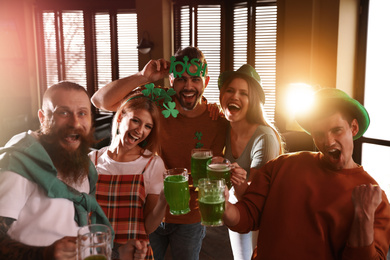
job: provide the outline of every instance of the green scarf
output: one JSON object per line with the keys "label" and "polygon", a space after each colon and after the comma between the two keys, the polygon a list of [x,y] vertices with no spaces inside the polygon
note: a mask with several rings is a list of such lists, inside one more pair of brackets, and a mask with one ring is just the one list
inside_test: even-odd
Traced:
{"label": "green scarf", "polygon": [[4,171],[11,171],[19,174],[29,180],[36,183],[44,189],[48,197],[53,198],[64,198],[70,200],[74,203],[75,211],[75,220],[79,226],[84,226],[88,224],[88,218],[89,212],[91,212],[90,219],[92,224],[98,223],[110,226],[113,234],[114,233],[108,219],[96,200],[95,196],[97,177],[97,172],[92,162],[90,162],[88,179],[90,186],[90,193],[88,194],[75,190],[57,178],[57,171],[52,162],[50,157],[42,145],[32,136],[25,132],[15,136],[7,143],[5,147],[0,148],[0,173]]}

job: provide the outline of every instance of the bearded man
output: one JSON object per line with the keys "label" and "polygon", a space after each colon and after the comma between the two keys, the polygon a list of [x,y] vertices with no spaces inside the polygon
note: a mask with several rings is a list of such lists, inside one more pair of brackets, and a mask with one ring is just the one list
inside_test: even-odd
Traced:
{"label": "bearded man", "polygon": [[[76,259],[76,237],[79,227],[91,223],[98,223],[110,226],[108,220],[94,197],[97,174],[93,164],[88,157],[89,148],[93,141],[91,105],[88,95],[84,88],[77,84],[70,82],[61,82],[48,88],[43,97],[42,109],[38,112],[41,128],[37,132],[30,131],[16,135],[0,151],[0,259]],[[131,251],[135,247],[128,247],[127,252]]]}

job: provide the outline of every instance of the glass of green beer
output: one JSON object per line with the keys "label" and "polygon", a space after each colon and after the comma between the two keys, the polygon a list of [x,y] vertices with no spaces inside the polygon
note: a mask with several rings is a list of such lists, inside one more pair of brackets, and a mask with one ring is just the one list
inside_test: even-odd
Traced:
{"label": "glass of green beer", "polygon": [[220,156],[215,156],[207,161],[206,165],[207,173],[207,177],[212,180],[223,179],[225,180],[225,182],[229,189],[232,187],[231,180],[231,170],[233,167],[228,159],[226,159]]}
{"label": "glass of green beer", "polygon": [[205,178],[207,177],[206,166],[207,161],[212,158],[213,154],[211,150],[210,149],[200,148],[196,148],[198,149],[193,149],[191,153],[191,174],[193,181],[194,188],[198,186],[198,180],[201,178]]}
{"label": "glass of green beer", "polygon": [[172,168],[174,169],[169,169],[164,172],[164,193],[167,202],[170,208],[170,213],[173,215],[178,215],[187,214],[190,210],[189,204],[190,198],[188,178],[188,172],[186,168]]}
{"label": "glass of green beer", "polygon": [[111,229],[107,225],[97,224],[92,224],[80,228],[78,231],[77,240],[77,259],[84,260],[111,260],[111,255],[112,249],[111,245],[112,239]]}
{"label": "glass of green beer", "polygon": [[201,221],[202,225],[209,226],[219,226],[223,225],[222,218],[225,208],[225,198],[224,194],[225,188],[225,179],[213,180],[206,178],[201,178],[198,183],[198,200],[201,216]]}

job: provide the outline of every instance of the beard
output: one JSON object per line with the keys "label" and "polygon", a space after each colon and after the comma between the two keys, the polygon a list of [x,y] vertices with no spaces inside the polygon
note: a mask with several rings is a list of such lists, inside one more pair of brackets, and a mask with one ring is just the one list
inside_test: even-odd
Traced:
{"label": "beard", "polygon": [[[88,156],[89,149],[95,141],[92,130],[89,134],[85,134],[83,130],[70,127],[66,128],[62,128],[57,131],[53,131],[50,127],[43,126],[40,132],[39,139],[40,142],[49,155],[57,171],[60,175],[61,180],[70,185],[74,184],[78,185],[82,183],[84,179],[88,176],[89,170],[90,160]],[[76,133],[80,141],[79,147],[75,150],[68,150],[59,144],[59,140],[70,133]]]}
{"label": "beard", "polygon": [[[189,110],[193,110],[197,104],[198,104],[201,97],[201,96],[198,91],[191,91],[183,90],[178,93],[176,98],[177,98],[180,104],[183,109],[189,111]],[[194,101],[190,102],[186,102],[184,97],[183,97],[185,93],[194,93],[195,97],[196,97]]]}

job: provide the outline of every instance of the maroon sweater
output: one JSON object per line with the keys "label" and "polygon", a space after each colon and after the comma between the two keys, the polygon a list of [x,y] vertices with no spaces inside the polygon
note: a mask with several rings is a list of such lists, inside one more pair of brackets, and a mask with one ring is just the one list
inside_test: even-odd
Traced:
{"label": "maroon sweater", "polygon": [[241,201],[236,204],[240,213],[240,222],[235,226],[230,228],[235,231],[242,232],[259,229],[256,260],[288,259],[293,260],[322,260],[345,259],[355,260],[364,259],[385,259],[390,241],[390,206],[385,194],[383,192],[382,201],[376,211],[374,229],[375,235],[373,244],[366,247],[353,248],[346,245],[354,215],[354,209],[351,197],[353,188],[362,184],[378,184],[362,167],[337,171],[333,171],[326,169],[320,160],[320,153],[301,152],[299,153],[283,155],[265,165],[256,176]]}

